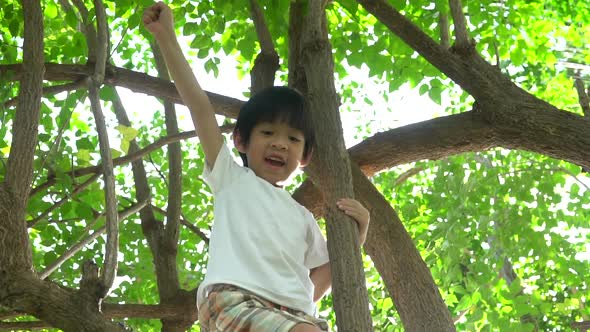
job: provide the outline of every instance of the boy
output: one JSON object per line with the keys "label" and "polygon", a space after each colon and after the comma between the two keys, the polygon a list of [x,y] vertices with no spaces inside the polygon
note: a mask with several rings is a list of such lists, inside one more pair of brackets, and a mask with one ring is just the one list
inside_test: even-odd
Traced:
{"label": "boy", "polygon": [[[160,1],[144,11],[143,21],[158,43],[179,93],[190,112],[206,158],[204,178],[214,193],[215,201],[215,218],[209,249],[210,256],[205,279],[199,287],[197,298],[201,331],[265,331],[282,332],[329,331],[326,322],[313,317],[314,302],[320,299],[331,284],[330,265],[325,241],[316,222],[310,212],[295,202],[281,186],[297,168],[305,166],[311,158],[314,142],[313,131],[306,113],[304,99],[297,91],[283,87],[269,88],[253,96],[241,109],[233,136],[234,143],[244,162],[244,167],[237,165],[233,160],[217,124],[212,106],[207,96],[198,83],[181,50],[175,35],[170,8]],[[364,243],[369,221],[369,212],[354,199],[341,199],[337,203],[340,208],[356,220],[359,226],[360,244]]]}

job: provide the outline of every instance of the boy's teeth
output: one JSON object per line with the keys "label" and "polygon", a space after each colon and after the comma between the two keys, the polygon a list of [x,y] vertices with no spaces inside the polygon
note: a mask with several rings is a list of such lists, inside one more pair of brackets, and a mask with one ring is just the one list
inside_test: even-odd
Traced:
{"label": "boy's teeth", "polygon": [[267,160],[273,164],[276,164],[281,166],[284,165],[284,161],[278,158],[268,157],[270,158],[266,158]]}

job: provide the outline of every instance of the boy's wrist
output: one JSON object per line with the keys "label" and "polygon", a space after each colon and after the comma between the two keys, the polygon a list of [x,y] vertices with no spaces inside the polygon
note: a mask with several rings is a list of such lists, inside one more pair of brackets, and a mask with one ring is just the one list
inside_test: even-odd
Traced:
{"label": "boy's wrist", "polygon": [[173,29],[172,31],[165,30],[165,31],[156,32],[153,34],[154,38],[160,46],[167,46],[171,45],[178,44],[176,35]]}

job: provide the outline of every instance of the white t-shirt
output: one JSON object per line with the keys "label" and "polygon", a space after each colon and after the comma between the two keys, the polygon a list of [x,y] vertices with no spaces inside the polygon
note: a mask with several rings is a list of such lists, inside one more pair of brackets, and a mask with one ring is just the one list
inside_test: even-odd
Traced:
{"label": "white t-shirt", "polygon": [[277,304],[302,311],[312,315],[316,309],[313,300],[314,286],[309,276],[309,270],[329,262],[326,243],[317,223],[310,212],[295,201],[287,191],[276,187],[256,175],[252,170],[238,165],[233,159],[227,146],[222,145],[212,170],[206,168],[203,175],[214,195],[214,222],[209,247],[209,260],[205,278],[199,287],[197,295],[198,307],[204,300],[209,286],[220,283],[232,284],[250,291]]}

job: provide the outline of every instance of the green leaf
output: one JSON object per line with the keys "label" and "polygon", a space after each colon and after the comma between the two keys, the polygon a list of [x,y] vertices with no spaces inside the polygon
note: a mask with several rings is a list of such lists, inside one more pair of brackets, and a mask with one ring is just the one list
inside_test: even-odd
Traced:
{"label": "green leaf", "polygon": [[8,26],[10,34],[15,37],[19,36],[20,31],[20,27],[21,25],[19,21],[16,18],[11,21],[10,22]]}
{"label": "green leaf", "polygon": [[348,12],[351,15],[355,15],[358,9],[358,4],[356,1],[350,0],[341,0],[343,1],[339,1],[339,4],[343,6]]}
{"label": "green leaf", "polygon": [[455,308],[456,312],[460,312],[468,309],[472,305],[471,302],[471,297],[468,295],[464,295],[466,296],[463,296]]}
{"label": "green leaf", "polygon": [[575,197],[580,195],[580,187],[577,183],[573,183],[570,187],[570,197]]}
{"label": "green leaf", "polygon": [[391,0],[390,2],[393,7],[399,10],[402,10],[406,5],[406,0]]}
{"label": "green leaf", "polygon": [[50,19],[53,19],[57,17],[58,13],[57,7],[55,3],[52,1],[47,1],[46,4],[44,12]]}
{"label": "green leaf", "polygon": [[122,155],[121,151],[111,148],[110,151],[111,149],[111,154],[113,159],[120,157]]}
{"label": "green leaf", "polygon": [[433,86],[435,87],[431,87],[428,91],[429,96],[433,101],[439,105],[442,105],[442,99],[441,95],[442,93],[442,89],[439,87]]}
{"label": "green leaf", "polygon": [[128,142],[133,140],[136,138],[139,133],[139,131],[131,127],[128,127],[123,125],[119,125],[114,128],[117,129],[121,135],[123,139],[123,140]]}
{"label": "green leaf", "polygon": [[85,149],[80,149],[76,154],[77,159],[78,159],[80,164],[89,164],[90,160],[91,160],[90,151]]}

